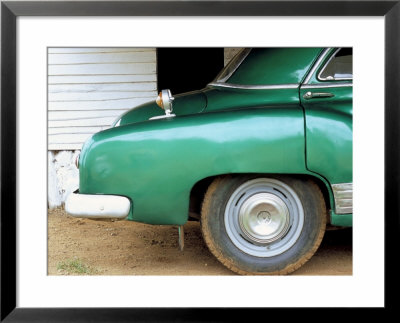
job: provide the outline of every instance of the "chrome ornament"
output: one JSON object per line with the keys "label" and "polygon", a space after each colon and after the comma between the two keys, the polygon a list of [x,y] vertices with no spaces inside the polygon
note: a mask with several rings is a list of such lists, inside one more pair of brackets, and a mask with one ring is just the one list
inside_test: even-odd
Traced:
{"label": "chrome ornament", "polygon": [[75,158],[75,165],[78,170],[79,168],[79,164],[80,154],[79,152]]}
{"label": "chrome ornament", "polygon": [[162,90],[159,94],[156,100],[156,104],[165,111],[165,115],[161,116],[157,116],[150,118],[150,120],[167,118],[174,117],[176,116],[172,112],[173,110],[172,103],[174,99],[172,96],[171,91],[168,89],[164,90]]}
{"label": "chrome ornament", "polygon": [[335,203],[335,213],[338,214],[348,214],[353,213],[353,183],[341,183],[337,184],[332,184],[332,189],[334,197]]}

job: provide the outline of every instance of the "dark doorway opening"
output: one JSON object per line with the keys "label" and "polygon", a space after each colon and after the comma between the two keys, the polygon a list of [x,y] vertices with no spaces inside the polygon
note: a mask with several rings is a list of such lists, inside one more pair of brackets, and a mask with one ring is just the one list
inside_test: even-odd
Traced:
{"label": "dark doorway opening", "polygon": [[209,83],[212,81],[223,67],[224,61],[224,48],[157,48],[157,55],[158,90],[166,89],[170,89],[173,95],[176,94],[204,88]]}

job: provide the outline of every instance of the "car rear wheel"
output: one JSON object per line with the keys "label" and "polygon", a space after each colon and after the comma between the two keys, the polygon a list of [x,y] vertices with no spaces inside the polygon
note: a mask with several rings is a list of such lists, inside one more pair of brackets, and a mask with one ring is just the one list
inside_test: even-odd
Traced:
{"label": "car rear wheel", "polygon": [[228,176],[218,178],[211,184],[207,191],[202,205],[201,226],[204,239],[211,252],[227,267],[238,274],[288,274],[297,269],[310,259],[317,249],[321,242],[325,231],[327,212],[325,203],[322,193],[317,184],[308,179],[283,176],[260,177],[248,176]]}

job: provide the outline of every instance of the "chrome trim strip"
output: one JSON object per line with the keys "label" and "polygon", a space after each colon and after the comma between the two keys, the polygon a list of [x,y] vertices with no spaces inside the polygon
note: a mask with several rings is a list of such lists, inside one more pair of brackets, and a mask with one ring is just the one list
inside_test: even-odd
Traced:
{"label": "chrome trim strip", "polygon": [[353,83],[333,83],[325,84],[319,83],[317,84],[306,84],[301,86],[301,89],[305,89],[324,88],[329,88],[346,87],[352,87],[353,85]]}
{"label": "chrome trim strip", "polygon": [[317,61],[314,64],[303,83],[306,84],[308,84],[312,76],[315,72],[316,70],[320,65],[323,60],[324,60],[328,53],[331,48],[327,48],[325,49],[324,49]]}
{"label": "chrome trim strip", "polygon": [[214,83],[209,83],[208,86],[222,87],[226,88],[243,89],[257,90],[272,89],[294,89],[298,88],[301,84],[284,84],[264,85],[248,85],[232,84],[226,83],[212,82]]}
{"label": "chrome trim strip", "polygon": [[160,119],[171,118],[177,116],[174,114],[166,114],[164,115],[154,116],[148,119],[151,120],[155,120]]}
{"label": "chrome trim strip", "polygon": [[327,66],[335,56],[341,49],[342,48],[338,48],[332,55],[322,68],[320,72],[317,76],[317,79],[321,81],[329,81],[346,80],[351,80],[354,78],[334,78],[330,79],[326,78],[322,78],[320,77],[323,72]]}
{"label": "chrome trim strip", "polygon": [[244,52],[243,56],[236,64],[236,66],[232,66],[232,69],[230,73],[225,76],[224,78],[220,79],[218,79],[218,75],[216,78],[218,83],[219,82],[224,82],[229,79],[242,63],[249,54],[251,52],[252,48],[244,48],[243,50],[238,52],[231,60],[226,67],[227,68],[231,68],[230,66],[229,66],[231,62],[233,62],[235,57],[243,52]]}
{"label": "chrome trim strip", "polygon": [[353,212],[353,184],[351,183],[343,183],[339,184],[331,184],[334,196],[335,204],[335,213],[338,214],[348,214]]}

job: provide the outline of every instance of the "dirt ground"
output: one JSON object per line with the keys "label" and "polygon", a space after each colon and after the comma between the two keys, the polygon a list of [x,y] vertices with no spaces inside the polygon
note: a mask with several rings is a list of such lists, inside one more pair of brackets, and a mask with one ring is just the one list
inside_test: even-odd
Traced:
{"label": "dirt ground", "polygon": [[[201,234],[199,223],[191,221],[184,225],[185,235],[185,247],[182,253],[178,247],[178,232],[177,227],[148,225],[129,221],[108,222],[85,219],[78,219],[68,216],[62,208],[49,211],[48,218],[48,275],[235,275],[214,258],[203,241]],[[309,262],[291,275],[352,275],[352,229],[347,229],[327,231],[319,249]]]}

